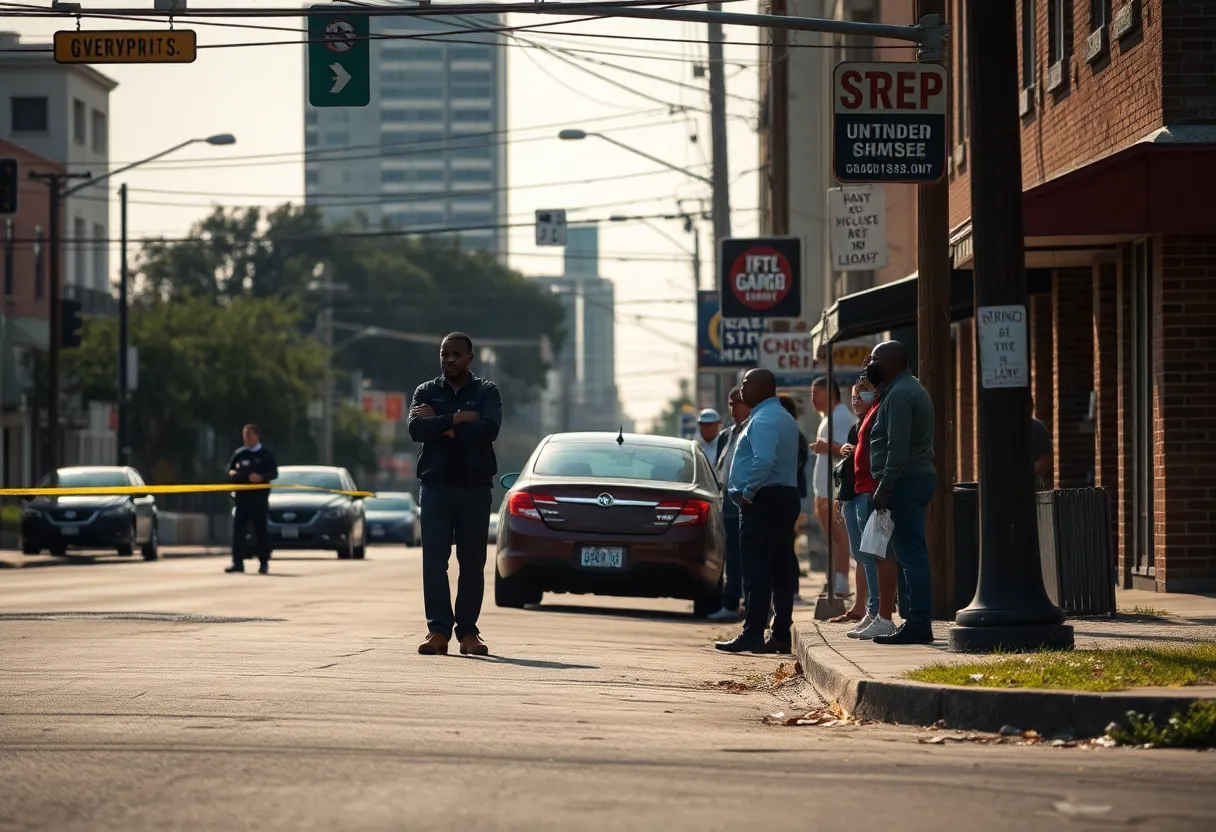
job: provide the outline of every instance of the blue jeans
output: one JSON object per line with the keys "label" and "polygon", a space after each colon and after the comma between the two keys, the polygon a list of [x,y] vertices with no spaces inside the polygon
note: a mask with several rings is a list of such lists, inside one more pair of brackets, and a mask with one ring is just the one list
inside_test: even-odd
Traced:
{"label": "blue jeans", "polygon": [[901,612],[907,626],[915,630],[929,630],[931,625],[932,582],[926,540],[926,509],[936,490],[937,478],[935,474],[920,474],[899,479],[891,490],[889,505],[894,527],[891,543],[903,580],[900,587],[902,597]]}
{"label": "blue jeans", "polygon": [[860,545],[864,528],[873,510],[872,493],[859,493],[853,500],[842,503],[842,513],[849,540],[852,557],[862,568],[868,588],[866,607],[867,613],[873,617],[877,617],[879,613],[879,583],[877,559],[875,555],[861,552]]}

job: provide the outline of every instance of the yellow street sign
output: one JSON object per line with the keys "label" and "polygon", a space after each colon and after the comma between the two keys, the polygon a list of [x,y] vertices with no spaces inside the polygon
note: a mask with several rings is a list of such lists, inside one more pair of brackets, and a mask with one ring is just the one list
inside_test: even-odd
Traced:
{"label": "yellow street sign", "polygon": [[137,63],[141,64],[190,63],[195,61],[197,54],[196,32],[192,30],[144,30],[122,31],[95,30],[91,31],[59,31],[54,34],[54,54],[56,62],[67,64],[92,64]]}

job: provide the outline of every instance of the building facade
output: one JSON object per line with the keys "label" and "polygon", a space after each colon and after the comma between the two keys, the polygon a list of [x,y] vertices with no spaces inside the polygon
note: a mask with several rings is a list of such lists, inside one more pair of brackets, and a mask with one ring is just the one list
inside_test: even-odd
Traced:
{"label": "building facade", "polygon": [[[1216,65],[1216,6],[1181,0],[1119,0],[1085,3],[1068,0],[1022,0],[1018,5],[1021,151],[1032,407],[1054,438],[1052,483],[1056,488],[1103,487],[1113,499],[1120,585],[1162,591],[1216,590],[1216,470],[1209,463],[1216,420],[1210,388],[1212,347],[1216,344],[1216,218],[1208,196],[1216,190],[1216,107],[1209,68]],[[954,336],[955,382],[951,418],[957,443],[956,481],[973,481],[978,473],[976,332],[968,305],[970,286],[985,275],[973,272],[970,169],[972,149],[967,72],[972,49],[966,35],[966,0],[951,0],[949,4],[951,98],[949,163],[950,245],[956,288]],[[863,329],[869,313],[875,327],[901,318],[882,297],[915,297],[915,245],[907,256],[891,246],[891,268],[875,276],[876,289],[850,305],[863,311],[832,324]],[[888,186],[888,225],[897,240],[916,239],[915,193],[911,186]],[[881,22],[912,23],[912,0],[884,0],[875,5]]]}
{"label": "building facade", "polygon": [[[501,15],[454,18],[435,17],[373,17],[371,103],[365,108],[314,108],[305,103],[305,202],[320,207],[329,223],[351,222],[421,231],[457,230],[467,246],[505,256],[507,247],[506,62],[501,34],[466,30],[502,27]],[[436,37],[437,33],[463,31],[459,36]]]}
{"label": "building facade", "polygon": [[[70,172],[98,175],[109,171],[109,96],[118,83],[89,66],[58,64],[48,50],[49,44],[23,44],[16,33],[0,32],[0,83],[2,137],[42,157],[60,163]],[[83,189],[79,194],[65,200],[61,237],[65,242],[62,273],[65,285],[78,289],[83,302],[95,307],[96,293],[110,295],[109,228],[110,186]]]}

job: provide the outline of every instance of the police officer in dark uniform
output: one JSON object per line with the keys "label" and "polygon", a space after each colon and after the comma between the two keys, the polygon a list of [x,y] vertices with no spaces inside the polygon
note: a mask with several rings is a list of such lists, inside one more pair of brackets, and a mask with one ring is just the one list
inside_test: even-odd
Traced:
{"label": "police officer in dark uniform", "polygon": [[[495,383],[475,376],[470,372],[473,355],[473,341],[462,332],[452,332],[443,339],[440,348],[442,376],[419,386],[413,396],[407,424],[411,438],[422,445],[417,467],[420,489],[424,602],[429,634],[418,650],[423,655],[445,655],[454,630],[462,655],[488,655],[488,648],[480,637],[477,625],[484,597],[484,574],[493,483],[497,468],[493,445],[502,424],[502,398]],[[454,541],[459,569],[457,595],[453,614],[447,570]]]}
{"label": "police officer in dark uniform", "polygon": [[[244,573],[244,565],[247,527],[251,526],[260,563],[259,574],[267,574],[271,552],[267,533],[269,489],[234,491],[235,503],[232,550],[234,563],[225,570],[230,573]],[[259,427],[249,423],[242,430],[244,445],[235,451],[228,466],[228,481],[234,484],[250,484],[269,483],[278,477],[277,461],[272,453],[261,444]]]}

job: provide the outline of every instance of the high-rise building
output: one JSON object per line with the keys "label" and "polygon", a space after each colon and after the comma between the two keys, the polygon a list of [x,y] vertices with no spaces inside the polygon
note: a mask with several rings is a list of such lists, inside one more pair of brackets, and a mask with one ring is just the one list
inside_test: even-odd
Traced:
{"label": "high-rise building", "polygon": [[570,227],[565,252],[565,267],[563,276],[537,278],[537,282],[559,296],[566,313],[567,338],[555,358],[555,366],[542,399],[546,432],[570,430],[617,430],[622,426],[621,410],[615,376],[615,312],[613,283],[598,275],[598,227]]}
{"label": "high-rise building", "polygon": [[384,225],[419,231],[461,229],[460,235],[468,247],[492,251],[501,257],[506,254],[507,174],[506,143],[506,62],[501,35],[490,31],[503,25],[501,15],[460,17],[372,17],[370,106],[362,108],[314,108],[305,103],[306,204],[320,206],[328,223],[364,220],[373,227]]}

